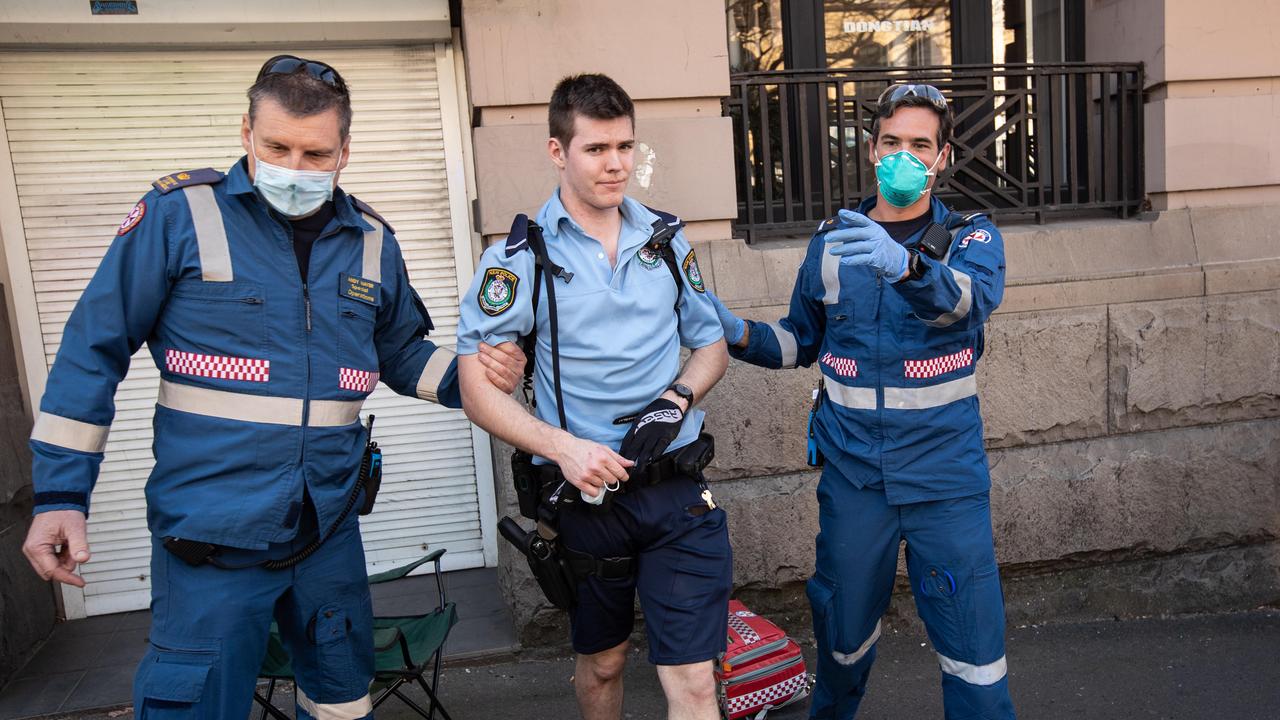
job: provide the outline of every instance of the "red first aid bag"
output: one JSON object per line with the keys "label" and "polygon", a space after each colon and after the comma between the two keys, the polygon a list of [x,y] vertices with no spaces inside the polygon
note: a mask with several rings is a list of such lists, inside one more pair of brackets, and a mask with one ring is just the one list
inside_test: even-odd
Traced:
{"label": "red first aid bag", "polygon": [[807,696],[812,686],[811,676],[807,671],[800,647],[772,622],[753,613],[737,600],[730,600],[728,611],[728,644],[718,672],[722,712],[728,720],[743,718],[763,719],[769,711],[793,703]]}

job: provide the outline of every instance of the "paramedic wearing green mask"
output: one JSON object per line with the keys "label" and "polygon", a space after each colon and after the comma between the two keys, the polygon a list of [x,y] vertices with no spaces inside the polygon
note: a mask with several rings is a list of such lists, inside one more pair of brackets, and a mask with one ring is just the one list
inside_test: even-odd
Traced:
{"label": "paramedic wearing green mask", "polygon": [[744,321],[715,301],[733,358],[770,368],[819,366],[822,380],[810,427],[811,463],[822,465],[815,572],[806,589],[814,615],[818,670],[809,717],[819,720],[852,720],[866,691],[884,614],[892,594],[902,541],[915,604],[938,658],[945,716],[949,720],[1013,720],[1014,714],[1007,678],[1004,605],[994,550],[989,497],[990,480],[974,373],[983,350],[984,323],[1003,298],[1005,262],[1001,234],[982,213],[955,213],[933,195],[937,177],[950,161],[953,120],[945,97],[931,85],[895,85],[884,91],[875,114],[866,158],[875,166],[878,190],[854,210],[844,209],[817,228],[797,277],[788,314],[776,322]]}

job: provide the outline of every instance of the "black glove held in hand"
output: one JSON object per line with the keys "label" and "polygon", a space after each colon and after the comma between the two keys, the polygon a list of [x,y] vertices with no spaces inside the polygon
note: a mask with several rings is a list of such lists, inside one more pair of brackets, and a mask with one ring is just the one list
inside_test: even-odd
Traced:
{"label": "black glove held in hand", "polygon": [[622,440],[619,454],[628,459],[633,460],[636,464],[632,472],[642,471],[649,464],[663,455],[670,444],[678,435],[684,419],[684,414],[675,402],[659,397],[649,404],[639,415]]}

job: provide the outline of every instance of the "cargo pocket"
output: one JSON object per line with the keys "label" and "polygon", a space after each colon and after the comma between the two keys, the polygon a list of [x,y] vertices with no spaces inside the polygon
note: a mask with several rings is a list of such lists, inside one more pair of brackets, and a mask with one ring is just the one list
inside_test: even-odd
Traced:
{"label": "cargo pocket", "polygon": [[834,590],[814,577],[809,580],[806,585],[806,592],[812,607],[815,637],[820,652],[832,657],[838,650],[839,628],[834,606],[835,598]]}
{"label": "cargo pocket", "polygon": [[337,363],[339,367],[339,389],[364,394],[372,392],[379,378],[379,364],[374,338],[377,308],[361,302],[340,297],[338,303]]}
{"label": "cargo pocket", "polygon": [[138,717],[144,719],[184,718],[199,717],[193,711],[204,695],[206,683],[218,656],[216,651],[203,647],[187,648],[163,647],[154,643],[138,673],[135,683],[135,699],[141,706]]}
{"label": "cargo pocket", "polygon": [[312,698],[321,700],[333,692],[339,692],[355,684],[353,680],[356,671],[355,660],[352,644],[351,621],[346,611],[338,606],[327,606],[320,609],[313,620],[317,662],[321,675],[319,688],[308,689],[308,693],[315,692],[318,697]]}

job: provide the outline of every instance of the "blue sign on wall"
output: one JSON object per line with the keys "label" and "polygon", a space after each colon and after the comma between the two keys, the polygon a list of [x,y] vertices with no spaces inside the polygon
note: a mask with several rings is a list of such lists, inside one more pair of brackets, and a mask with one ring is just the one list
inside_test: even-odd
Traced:
{"label": "blue sign on wall", "polygon": [[138,15],[138,5],[136,0],[90,0],[91,13],[94,15]]}

